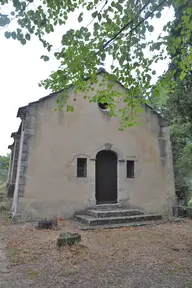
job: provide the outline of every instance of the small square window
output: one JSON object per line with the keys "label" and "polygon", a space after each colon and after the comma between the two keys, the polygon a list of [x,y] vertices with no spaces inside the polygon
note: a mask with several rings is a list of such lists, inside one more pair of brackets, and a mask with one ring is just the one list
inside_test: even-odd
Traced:
{"label": "small square window", "polygon": [[127,178],[134,178],[134,161],[130,160],[127,160],[127,168],[126,166],[127,170]]}
{"label": "small square window", "polygon": [[87,159],[85,158],[77,158],[77,177],[80,178],[87,177]]}

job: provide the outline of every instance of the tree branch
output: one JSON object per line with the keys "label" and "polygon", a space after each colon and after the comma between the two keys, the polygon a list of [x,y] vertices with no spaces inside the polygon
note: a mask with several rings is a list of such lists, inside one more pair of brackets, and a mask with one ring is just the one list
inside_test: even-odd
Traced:
{"label": "tree branch", "polygon": [[[103,45],[103,48],[105,48],[120,35],[133,21],[131,20],[121,28],[114,36]],[[141,9],[138,14],[140,15],[143,10],[151,3],[151,0],[149,0]]]}
{"label": "tree branch", "polygon": [[[98,13],[101,13],[105,6],[107,5],[108,1],[109,0],[106,0],[104,4]],[[96,19],[97,15],[86,25],[86,29],[91,23],[92,25],[92,22]]]}
{"label": "tree branch", "polygon": [[[6,23],[1,29],[0,27],[0,31],[8,27],[12,21],[16,18],[17,18],[17,15],[15,15],[12,19],[8,18],[10,21],[7,25]],[[25,8],[21,10],[21,12],[25,11],[25,10],[32,1],[27,0],[30,2],[27,3]],[[3,14],[0,13],[0,18]],[[3,11],[3,10],[1,7],[0,9]],[[7,14],[6,16],[8,16]]]}
{"label": "tree branch", "polygon": [[144,22],[162,5],[163,4],[168,0],[163,0],[163,1],[159,3],[160,4],[156,6],[148,15],[148,16],[143,19],[134,27],[124,36],[126,36],[133,32],[134,31]]}
{"label": "tree branch", "polygon": [[[128,34],[124,35],[125,36],[126,36],[134,31],[145,21],[156,11],[159,7],[167,1],[168,0],[164,0],[160,2],[151,12],[134,27],[130,30]],[[132,24],[133,21],[131,19],[127,24],[120,29],[114,36],[103,45],[103,48],[105,48],[121,34],[130,24]],[[139,13],[137,14],[140,15],[143,10],[151,3],[151,0],[149,0],[141,9]]]}

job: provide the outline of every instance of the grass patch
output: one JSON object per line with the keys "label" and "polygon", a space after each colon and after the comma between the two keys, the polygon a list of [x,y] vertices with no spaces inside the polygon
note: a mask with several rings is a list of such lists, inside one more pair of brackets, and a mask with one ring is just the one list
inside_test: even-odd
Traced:
{"label": "grass patch", "polygon": [[29,268],[27,272],[28,276],[28,277],[30,280],[34,280],[38,275],[38,272],[33,270],[30,268]]}
{"label": "grass patch", "polygon": [[167,274],[170,275],[174,275],[180,272],[185,270],[185,267],[175,267],[171,269],[169,269],[167,270]]}
{"label": "grass patch", "polygon": [[8,250],[8,256],[10,260],[12,263],[13,264],[24,264],[28,262],[28,259],[30,255],[29,252],[30,252],[28,248],[27,250],[27,247],[9,247]]}
{"label": "grass patch", "polygon": [[68,264],[67,267],[64,267],[61,272],[60,275],[62,277],[68,277],[72,275],[76,275],[74,274],[78,273],[79,269],[77,266],[70,264]]}
{"label": "grass patch", "polygon": [[0,212],[5,212],[10,210],[10,204],[6,202],[0,202]]}
{"label": "grass patch", "polygon": [[5,183],[1,183],[0,186],[0,193],[5,193],[6,191],[6,184]]}
{"label": "grass patch", "polygon": [[18,264],[20,262],[20,258],[21,248],[13,247],[11,248],[9,248],[8,251],[8,256],[13,264]]}

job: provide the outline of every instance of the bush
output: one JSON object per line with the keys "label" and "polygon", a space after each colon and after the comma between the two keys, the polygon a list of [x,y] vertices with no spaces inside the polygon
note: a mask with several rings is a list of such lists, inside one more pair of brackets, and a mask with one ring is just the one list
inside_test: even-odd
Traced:
{"label": "bush", "polygon": [[192,219],[192,205],[190,208],[189,206],[186,210],[186,216],[191,219]]}
{"label": "bush", "polygon": [[188,203],[188,206],[192,207],[192,198],[191,198]]}
{"label": "bush", "polygon": [[0,202],[0,212],[10,211],[8,210],[10,210],[10,206],[9,203],[5,202]]}
{"label": "bush", "polygon": [[1,184],[6,183],[8,175],[8,170],[7,170],[0,168],[0,185],[3,185]]}
{"label": "bush", "polygon": [[0,184],[0,193],[5,192],[6,188],[6,184],[4,183],[2,184]]}

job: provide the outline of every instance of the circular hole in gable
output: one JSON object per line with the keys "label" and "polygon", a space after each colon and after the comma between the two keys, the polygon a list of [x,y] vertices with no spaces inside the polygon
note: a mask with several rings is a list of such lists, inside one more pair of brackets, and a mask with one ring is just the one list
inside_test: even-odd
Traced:
{"label": "circular hole in gable", "polygon": [[103,103],[99,102],[98,105],[101,110],[107,110],[108,108],[108,103]]}

